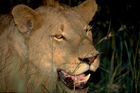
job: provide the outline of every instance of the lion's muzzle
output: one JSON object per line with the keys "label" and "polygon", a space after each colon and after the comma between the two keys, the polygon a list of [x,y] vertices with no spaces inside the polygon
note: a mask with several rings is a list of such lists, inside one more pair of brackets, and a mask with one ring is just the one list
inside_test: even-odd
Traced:
{"label": "lion's muzzle", "polygon": [[70,73],[65,70],[61,69],[57,69],[58,75],[58,79],[66,86],[71,89],[83,89],[87,87],[87,83],[89,79],[91,74],[90,73],[91,71],[95,71],[98,67],[99,63],[99,54],[96,54],[95,56],[83,58],[77,58],[80,60],[79,69],[78,67],[76,71],[75,69],[75,73]]}

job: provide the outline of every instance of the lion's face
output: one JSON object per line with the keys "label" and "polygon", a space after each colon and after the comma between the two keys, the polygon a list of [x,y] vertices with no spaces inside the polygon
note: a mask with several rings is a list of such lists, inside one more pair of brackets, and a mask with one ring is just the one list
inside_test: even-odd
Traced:
{"label": "lion's face", "polygon": [[96,11],[97,6],[95,2],[95,0],[87,0],[82,4],[76,7],[71,8],[69,7],[63,7],[61,6],[53,8],[54,7],[49,7],[43,6],[35,10],[23,5],[19,5],[14,8],[12,12],[14,19],[15,23],[17,26],[20,32],[24,35],[28,49],[28,57],[29,63],[30,61],[35,68],[36,66],[39,73],[37,77],[39,78],[37,78],[41,85],[45,86],[45,88],[52,89],[60,84],[64,85],[64,87],[69,89],[69,91],[75,89],[84,89],[86,86],[87,82],[90,77],[90,75],[89,71],[96,71],[99,65],[99,54],[98,52],[93,45],[92,40],[92,34],[91,29],[89,29],[88,23],[92,18]]}

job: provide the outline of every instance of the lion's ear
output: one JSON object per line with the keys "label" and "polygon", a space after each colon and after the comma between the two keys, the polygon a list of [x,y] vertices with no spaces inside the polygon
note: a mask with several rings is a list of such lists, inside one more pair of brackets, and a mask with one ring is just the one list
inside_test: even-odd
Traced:
{"label": "lion's ear", "polygon": [[23,5],[18,5],[14,7],[12,11],[12,14],[14,18],[14,21],[18,28],[20,32],[25,33],[30,33],[31,30],[34,30],[38,28],[40,24],[40,18],[38,14],[32,9],[27,6]]}
{"label": "lion's ear", "polygon": [[84,17],[84,19],[88,22],[90,22],[95,14],[97,10],[97,7],[96,0],[87,0],[85,1],[79,5],[74,8]]}

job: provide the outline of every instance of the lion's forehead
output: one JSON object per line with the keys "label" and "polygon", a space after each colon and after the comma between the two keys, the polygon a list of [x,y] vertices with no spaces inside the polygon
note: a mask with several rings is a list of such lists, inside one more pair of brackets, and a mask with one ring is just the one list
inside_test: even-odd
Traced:
{"label": "lion's forehead", "polygon": [[[43,20],[45,21],[42,27],[44,28],[41,30],[45,29],[47,30],[44,30],[46,33],[51,35],[56,34],[61,34],[61,30],[60,32],[61,26],[63,26],[63,32],[66,36],[67,34],[67,37],[73,36],[73,37],[78,35],[79,36],[84,36],[85,32],[84,33],[84,29],[88,24],[81,18],[83,17],[77,17],[73,15],[69,14],[63,15],[63,11],[61,15],[61,12],[60,14],[56,14],[54,15],[53,13],[48,15],[49,14],[44,15]],[[49,30],[48,32],[46,31]]]}
{"label": "lion's forehead", "polygon": [[[72,26],[69,28],[73,28],[74,30],[74,27],[78,29],[83,29],[85,25],[86,27],[87,23],[86,22],[83,18],[83,17],[76,12],[70,8],[61,9],[57,8],[58,9],[54,8],[41,7],[37,12],[42,16],[43,16],[43,20],[45,20],[48,24],[52,24],[56,25],[63,24],[68,26]],[[42,11],[42,10],[46,10],[47,11]]]}

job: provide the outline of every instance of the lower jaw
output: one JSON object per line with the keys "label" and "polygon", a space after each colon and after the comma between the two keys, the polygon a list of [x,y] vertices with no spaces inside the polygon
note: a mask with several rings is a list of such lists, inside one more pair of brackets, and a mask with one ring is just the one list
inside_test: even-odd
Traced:
{"label": "lower jaw", "polygon": [[[57,79],[59,80],[59,83],[60,81],[63,85],[64,86],[69,89],[72,90],[82,90],[88,88],[88,82],[84,83],[81,83],[81,84],[77,86],[78,85],[74,84],[74,81],[68,78],[64,78],[69,81],[67,82],[71,82],[72,83],[68,83],[65,81],[61,80],[61,78]],[[85,75],[89,74],[89,71],[87,71],[84,73]]]}
{"label": "lower jaw", "polygon": [[88,86],[87,82],[86,84],[84,84],[80,86],[72,85],[74,86],[70,86],[63,84],[66,86],[70,89],[73,90],[79,90],[84,89],[88,87]]}
{"label": "lower jaw", "polygon": [[60,81],[57,81],[59,82],[58,86],[60,91],[61,89],[61,92],[56,91],[58,92],[56,93],[64,93],[62,92],[67,93],[87,93],[89,88],[88,87],[87,85],[86,87],[81,89],[77,88],[68,88],[65,84]]}

